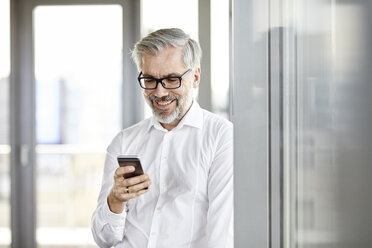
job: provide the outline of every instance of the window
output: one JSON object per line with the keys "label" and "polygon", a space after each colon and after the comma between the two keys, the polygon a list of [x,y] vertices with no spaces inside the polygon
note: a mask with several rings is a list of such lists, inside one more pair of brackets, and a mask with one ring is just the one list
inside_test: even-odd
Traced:
{"label": "window", "polygon": [[211,88],[212,92],[211,96],[212,104],[212,111],[226,118],[230,117],[229,116],[229,66],[229,1],[227,0],[219,1],[221,0],[212,0],[211,3]]}
{"label": "window", "polygon": [[0,247],[10,247],[11,239],[10,222],[11,224],[10,215],[10,157],[9,134],[9,86],[10,64],[10,13],[9,0],[1,0],[0,3],[0,78],[0,155]]}
{"label": "window", "polygon": [[122,7],[118,5],[91,5],[87,6],[38,6],[34,11],[36,110],[36,129],[37,145],[36,149],[37,193],[37,243],[43,247],[96,247],[90,230],[91,216],[95,208],[101,184],[105,152],[112,138],[120,131],[121,125],[122,54],[123,35],[122,20]]}

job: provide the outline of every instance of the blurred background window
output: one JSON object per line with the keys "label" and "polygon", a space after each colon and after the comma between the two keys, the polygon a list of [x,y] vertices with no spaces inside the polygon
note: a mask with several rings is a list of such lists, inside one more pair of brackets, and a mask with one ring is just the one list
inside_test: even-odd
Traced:
{"label": "blurred background window", "polygon": [[211,111],[226,118],[229,118],[229,69],[229,22],[230,18],[229,13],[229,0],[211,0],[211,72]]}
{"label": "blurred background window", "polygon": [[11,222],[10,217],[10,168],[9,164],[10,159],[9,132],[9,86],[10,64],[10,0],[0,0],[0,79],[0,247],[10,247],[11,239],[11,235],[10,226]]}
{"label": "blurred background window", "polygon": [[37,198],[37,242],[39,247],[95,247],[90,229],[91,215],[95,208],[101,184],[104,159],[106,148],[121,127],[122,56],[122,7],[118,5],[95,5],[80,6],[39,6],[34,11],[35,66],[36,98],[36,130],[37,144],[36,148],[37,178],[36,182]]}

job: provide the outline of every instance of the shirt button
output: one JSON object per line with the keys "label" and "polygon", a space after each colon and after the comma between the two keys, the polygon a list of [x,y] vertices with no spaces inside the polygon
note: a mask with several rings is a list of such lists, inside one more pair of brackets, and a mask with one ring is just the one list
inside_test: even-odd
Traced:
{"label": "shirt button", "polygon": [[165,156],[164,155],[163,160],[167,160],[167,156]]}
{"label": "shirt button", "polygon": [[162,209],[159,207],[157,207],[156,210],[159,211]]}
{"label": "shirt button", "polygon": [[153,232],[152,231],[151,236],[156,236],[156,234],[157,233]]}

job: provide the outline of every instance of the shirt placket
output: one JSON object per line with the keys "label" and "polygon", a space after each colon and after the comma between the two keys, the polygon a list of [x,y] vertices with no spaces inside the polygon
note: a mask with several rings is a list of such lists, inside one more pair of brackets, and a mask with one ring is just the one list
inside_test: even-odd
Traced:
{"label": "shirt placket", "polygon": [[159,196],[157,202],[155,206],[150,233],[148,245],[148,248],[155,248],[160,234],[160,223],[162,211],[162,207],[164,203],[163,195],[166,190],[167,186],[165,180],[166,171],[168,167],[169,144],[171,135],[171,132],[166,132],[163,137],[162,147],[161,150],[159,167],[157,168],[159,172]]}

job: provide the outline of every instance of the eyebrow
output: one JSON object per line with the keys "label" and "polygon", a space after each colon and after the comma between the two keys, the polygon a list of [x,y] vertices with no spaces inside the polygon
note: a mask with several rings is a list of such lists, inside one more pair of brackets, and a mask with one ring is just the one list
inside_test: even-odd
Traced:
{"label": "eyebrow", "polygon": [[[173,77],[179,77],[183,74],[172,73],[170,73],[166,75],[160,78]],[[141,74],[145,77],[147,77],[156,78],[152,76],[153,75],[147,74],[143,74],[143,73]]]}

